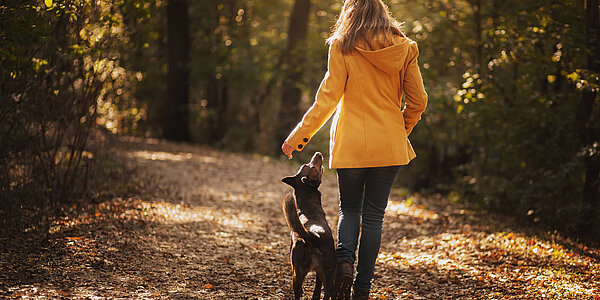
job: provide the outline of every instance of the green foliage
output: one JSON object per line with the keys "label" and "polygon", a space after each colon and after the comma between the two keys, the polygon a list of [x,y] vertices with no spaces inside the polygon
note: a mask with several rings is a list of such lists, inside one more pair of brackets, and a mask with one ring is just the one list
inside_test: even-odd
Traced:
{"label": "green foliage", "polygon": [[502,8],[513,12],[514,18],[489,29],[483,45],[489,52],[488,66],[473,74],[465,73],[465,80],[455,99],[463,108],[463,112],[470,115],[465,124],[466,132],[476,138],[470,141],[472,149],[478,144],[483,146],[475,153],[466,168],[471,178],[470,190],[480,197],[479,201],[492,208],[519,215],[534,215],[536,219],[564,227],[577,228],[580,224],[580,216],[586,207],[581,201],[584,170],[579,137],[576,129],[575,116],[580,95],[567,76],[585,61],[585,53],[577,49],[584,39],[583,32],[577,29],[585,26],[582,20],[572,17],[583,14],[582,7],[571,2],[559,2],[542,5],[530,3],[516,2]]}
{"label": "green foliage", "polygon": [[[289,15],[293,2],[289,0],[279,0],[274,2],[252,1],[226,1],[192,2],[190,9],[193,37],[192,61],[190,68],[192,73],[191,86],[192,133],[195,141],[236,151],[246,151],[250,149],[263,153],[273,153],[273,145],[281,142],[273,140],[274,128],[277,121],[282,73],[282,64],[287,59],[282,55],[286,46]],[[333,1],[313,2],[308,38],[301,48],[307,58],[304,80],[295,83],[307,93],[302,105],[307,106],[312,103],[312,97],[325,71],[327,50],[324,40],[333,24],[336,11],[340,6]]]}
{"label": "green foliage", "polygon": [[[116,122],[125,119],[116,106],[131,87],[133,73],[123,68],[120,61],[123,42],[125,38],[122,19],[115,13],[117,6],[126,3],[77,1],[19,1],[4,1],[0,9],[0,35],[2,39],[0,46],[0,77],[2,81],[0,92],[0,188],[3,205],[19,207],[31,205],[52,206],[67,202],[75,196],[87,192],[88,175],[93,164],[95,154],[87,148],[90,129],[98,124],[114,131],[124,128]],[[130,115],[139,115],[141,110],[130,109]]]}
{"label": "green foliage", "polygon": [[[455,189],[454,182],[459,183],[460,191],[469,201],[497,210],[576,231],[585,220],[581,220],[584,211],[591,208],[582,202],[585,148],[581,143],[575,118],[581,89],[597,91],[598,75],[585,70],[586,52],[582,3],[570,1],[544,1],[540,2],[502,1],[485,2],[471,1],[435,1],[422,5],[394,5],[395,9],[422,20],[406,18],[408,32],[415,34],[421,50],[421,66],[430,98],[430,107],[411,139],[422,159],[406,169],[403,180],[418,187],[435,188],[438,183],[447,183],[446,188],[437,186],[443,191]],[[593,126],[596,131],[600,130],[598,119],[593,119]],[[423,182],[419,181],[420,176],[426,176]],[[598,107],[592,115],[598,116]]]}

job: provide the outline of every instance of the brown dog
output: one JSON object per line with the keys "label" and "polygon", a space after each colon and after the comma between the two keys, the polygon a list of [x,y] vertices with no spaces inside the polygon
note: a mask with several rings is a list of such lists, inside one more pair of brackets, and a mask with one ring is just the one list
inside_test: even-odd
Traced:
{"label": "brown dog", "polygon": [[293,274],[293,286],[295,299],[301,299],[303,281],[308,272],[315,271],[317,275],[315,288],[311,299],[319,299],[322,283],[325,289],[324,299],[328,299],[334,294],[332,290],[337,258],[331,230],[327,222],[321,203],[321,194],[318,189],[323,175],[323,157],[320,152],[316,152],[309,163],[301,166],[296,175],[282,178],[282,182],[289,185],[294,189],[293,194],[288,192],[283,201],[283,211],[291,231],[291,241],[290,256]]}

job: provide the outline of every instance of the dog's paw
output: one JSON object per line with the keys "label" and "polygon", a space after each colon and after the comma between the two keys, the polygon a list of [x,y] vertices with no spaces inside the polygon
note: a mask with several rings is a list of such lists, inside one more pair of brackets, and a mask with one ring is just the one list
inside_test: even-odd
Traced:
{"label": "dog's paw", "polygon": [[312,225],[310,225],[307,229],[307,231],[319,238],[321,237],[321,234],[325,233],[325,229],[321,226],[314,224]]}

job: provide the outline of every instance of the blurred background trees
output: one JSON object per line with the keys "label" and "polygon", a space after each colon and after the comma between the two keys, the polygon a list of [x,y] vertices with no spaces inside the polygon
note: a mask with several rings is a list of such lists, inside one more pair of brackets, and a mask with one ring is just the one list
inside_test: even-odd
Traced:
{"label": "blurred background trees", "polygon": [[146,114],[135,96],[137,83],[141,80],[142,73],[125,67],[127,63],[121,58],[132,57],[137,47],[133,47],[131,38],[137,31],[128,31],[128,24],[135,27],[134,14],[145,16],[143,11],[133,11],[122,1],[113,3],[80,1],[46,2],[14,0],[1,2],[0,10],[0,103],[0,211],[33,206],[56,208],[67,199],[82,195],[88,190],[89,169],[95,156],[87,147],[91,128],[101,126],[114,133],[123,132],[135,132],[137,124]]}
{"label": "blurred background trees", "polygon": [[190,23],[188,13],[188,3],[184,0],[168,0],[166,7],[167,15],[167,36],[168,72],[166,78],[167,84],[167,95],[164,96],[162,106],[162,123],[163,135],[166,139],[185,141],[190,141],[189,124],[189,83],[190,49],[191,44],[190,37]]}
{"label": "blurred background trees", "polygon": [[[115,134],[158,137],[194,142],[225,150],[276,155],[283,138],[310,104],[326,69],[327,47],[324,42],[341,6],[341,1],[277,0],[150,1],[144,0],[93,1],[73,0],[8,0],[0,4],[0,94],[0,190],[4,198],[14,199],[18,195],[42,193],[49,203],[62,201],[75,191],[86,191],[86,165],[98,159],[86,146],[89,130],[95,126]],[[431,104],[411,137],[419,158],[403,169],[397,184],[410,190],[446,193],[454,199],[600,240],[599,180],[600,160],[599,48],[598,0],[501,1],[497,0],[432,0],[417,2],[386,0],[396,18],[404,23],[406,34],[419,43],[421,68]],[[328,130],[322,129],[298,157],[303,161],[313,150],[328,152]]]}

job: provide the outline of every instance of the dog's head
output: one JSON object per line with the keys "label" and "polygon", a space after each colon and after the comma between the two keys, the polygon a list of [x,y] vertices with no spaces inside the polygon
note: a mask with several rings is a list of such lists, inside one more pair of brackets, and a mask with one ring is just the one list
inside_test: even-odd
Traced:
{"label": "dog's head", "polygon": [[307,185],[316,188],[318,188],[321,183],[324,169],[323,168],[323,156],[320,152],[316,152],[313,156],[311,160],[308,164],[303,164],[300,168],[298,172],[293,176],[289,176],[282,179],[281,181],[295,188],[300,187],[300,185]]}

